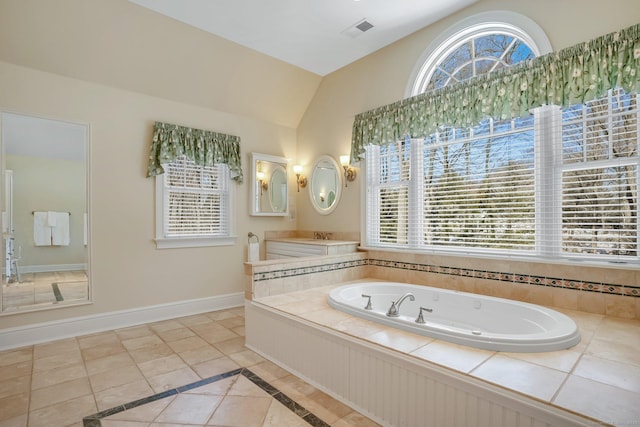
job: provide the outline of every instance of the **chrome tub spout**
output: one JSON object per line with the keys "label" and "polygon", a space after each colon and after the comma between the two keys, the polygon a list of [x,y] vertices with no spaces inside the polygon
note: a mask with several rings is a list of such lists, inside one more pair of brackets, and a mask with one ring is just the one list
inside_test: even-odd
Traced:
{"label": "chrome tub spout", "polygon": [[411,301],[415,301],[415,297],[412,293],[408,292],[403,295],[396,301],[392,301],[391,307],[389,309],[386,314],[387,316],[392,317],[397,317],[399,316],[399,312],[400,306],[404,300],[408,297]]}

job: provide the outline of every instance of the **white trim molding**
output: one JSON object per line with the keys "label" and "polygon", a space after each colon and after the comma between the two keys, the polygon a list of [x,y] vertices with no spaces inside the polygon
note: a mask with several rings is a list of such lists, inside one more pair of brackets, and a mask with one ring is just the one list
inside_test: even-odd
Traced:
{"label": "white trim molding", "polygon": [[198,299],[188,300],[127,310],[116,311],[55,321],[4,329],[0,329],[0,351],[67,338],[133,326],[137,325],[230,308],[239,307],[244,304],[244,294],[240,292]]}

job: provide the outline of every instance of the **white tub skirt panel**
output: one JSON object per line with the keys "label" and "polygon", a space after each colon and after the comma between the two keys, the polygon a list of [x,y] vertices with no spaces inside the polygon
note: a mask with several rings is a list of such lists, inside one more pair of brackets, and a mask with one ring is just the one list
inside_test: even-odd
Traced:
{"label": "white tub skirt panel", "polygon": [[403,427],[461,427],[465,426],[484,427],[548,427],[593,426],[593,421],[554,406],[460,373],[366,342],[247,300],[245,304],[246,328],[246,346],[384,426]]}

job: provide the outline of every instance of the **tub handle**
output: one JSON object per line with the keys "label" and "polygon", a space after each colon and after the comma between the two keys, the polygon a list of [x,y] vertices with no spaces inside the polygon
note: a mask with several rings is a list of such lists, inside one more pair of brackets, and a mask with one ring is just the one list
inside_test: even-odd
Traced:
{"label": "tub handle", "polygon": [[426,312],[430,313],[434,310],[430,308],[420,307],[419,315],[415,321],[415,323],[423,324],[426,323],[423,316],[423,311],[428,311]]}
{"label": "tub handle", "polygon": [[372,310],[371,297],[372,296],[368,295],[362,294],[361,296],[364,298],[368,298],[368,300],[366,306],[363,308],[366,310]]}

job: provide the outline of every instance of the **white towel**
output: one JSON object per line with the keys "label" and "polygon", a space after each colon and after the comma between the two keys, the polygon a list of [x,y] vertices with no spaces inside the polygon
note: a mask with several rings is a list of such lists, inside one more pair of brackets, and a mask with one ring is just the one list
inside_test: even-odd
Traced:
{"label": "white towel", "polygon": [[70,244],[69,225],[69,212],[56,212],[56,226],[51,228],[52,232],[51,236],[52,236],[51,240],[53,245],[60,246],[67,246]]}
{"label": "white towel", "polygon": [[56,221],[57,213],[52,211],[48,211],[47,214],[47,226],[51,227],[55,227],[56,225]]}
{"label": "white towel", "polygon": [[52,239],[52,229],[47,224],[47,212],[34,212],[34,242],[35,246],[50,246]]}
{"label": "white towel", "polygon": [[248,262],[253,262],[258,261],[260,260],[259,249],[259,243],[257,242],[250,242],[248,245]]}

